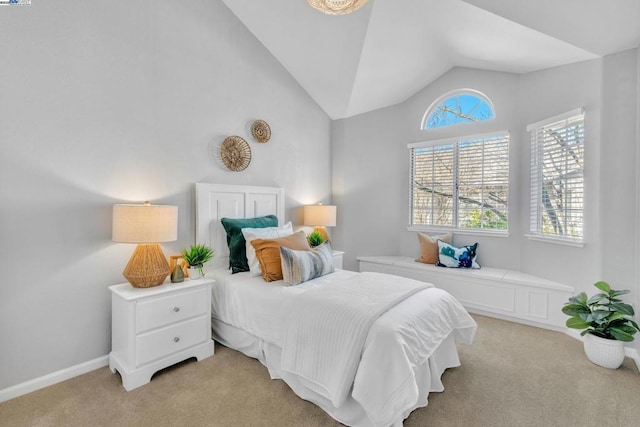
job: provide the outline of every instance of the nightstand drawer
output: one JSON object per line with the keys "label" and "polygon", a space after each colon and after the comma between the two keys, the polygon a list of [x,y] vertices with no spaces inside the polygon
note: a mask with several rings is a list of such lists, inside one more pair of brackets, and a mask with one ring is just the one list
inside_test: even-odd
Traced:
{"label": "nightstand drawer", "polygon": [[208,320],[206,315],[158,330],[137,336],[136,339],[136,345],[138,350],[136,356],[136,366],[140,366],[144,364],[182,350],[194,345],[204,342],[209,339]]}
{"label": "nightstand drawer", "polygon": [[136,313],[136,333],[140,333],[158,327],[177,322],[209,312],[207,305],[209,287],[183,293],[176,295],[169,295],[151,299],[138,303]]}

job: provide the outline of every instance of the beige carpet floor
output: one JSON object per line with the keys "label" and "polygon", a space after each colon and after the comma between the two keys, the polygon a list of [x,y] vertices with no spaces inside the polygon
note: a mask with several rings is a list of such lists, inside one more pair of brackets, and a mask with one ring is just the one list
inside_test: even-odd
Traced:
{"label": "beige carpet floor", "polygon": [[[459,345],[462,366],[448,370],[443,377],[445,392],[430,394],[428,406],[414,411],[405,422],[405,426],[584,426],[640,426],[640,376],[632,361],[628,358],[619,370],[608,370],[591,364],[584,355],[581,343],[563,334],[474,315],[479,327],[474,345]],[[200,362],[186,362],[159,372],[149,384],[130,392],[124,391],[118,374],[112,374],[106,367],[33,393],[0,404],[0,426],[335,426],[339,425],[316,406],[297,397],[282,381],[269,379],[268,372],[259,362],[217,344],[215,356]]]}

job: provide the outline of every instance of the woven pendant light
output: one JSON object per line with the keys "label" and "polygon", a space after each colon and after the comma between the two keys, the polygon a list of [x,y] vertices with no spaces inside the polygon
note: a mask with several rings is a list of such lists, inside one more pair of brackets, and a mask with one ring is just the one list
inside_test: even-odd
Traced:
{"label": "woven pendant light", "polygon": [[367,3],[368,0],[307,0],[310,6],[326,14],[335,15],[341,15],[350,13],[355,11]]}

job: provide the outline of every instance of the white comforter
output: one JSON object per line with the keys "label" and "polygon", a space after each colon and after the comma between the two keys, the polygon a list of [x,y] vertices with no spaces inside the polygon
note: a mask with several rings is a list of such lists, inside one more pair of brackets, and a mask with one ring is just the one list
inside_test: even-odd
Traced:
{"label": "white comforter", "polygon": [[281,368],[302,378],[307,386],[326,398],[336,407],[344,404],[354,380],[366,338],[371,327],[378,317],[403,300],[420,291],[432,286],[418,281],[376,273],[367,272],[323,288],[309,290],[291,301],[282,354]]}
{"label": "white comforter", "polygon": [[[367,425],[388,426],[407,416],[413,408],[426,405],[426,401],[419,402],[419,384],[423,381],[416,373],[427,361],[437,347],[452,333],[458,342],[471,343],[476,329],[476,324],[457,300],[443,290],[430,288],[421,291],[406,299],[384,313],[372,324],[366,339],[351,390],[351,397],[363,407],[368,417]],[[296,296],[311,289],[332,286],[361,274],[340,270],[333,273],[294,287],[281,286],[279,282],[266,283],[260,278],[250,277],[247,273],[231,274],[218,272],[215,277],[217,281],[213,288],[213,317],[282,348],[288,317],[287,307],[295,302]]]}

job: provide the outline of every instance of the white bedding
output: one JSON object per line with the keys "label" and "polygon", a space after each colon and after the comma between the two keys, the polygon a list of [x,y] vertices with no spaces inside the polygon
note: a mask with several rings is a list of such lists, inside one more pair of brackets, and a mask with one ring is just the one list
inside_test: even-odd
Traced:
{"label": "white bedding", "polygon": [[297,297],[288,308],[289,320],[286,325],[281,364],[283,370],[299,376],[315,391],[330,400],[336,408],[345,402],[356,374],[365,341],[372,325],[383,313],[412,295],[432,286],[418,281],[376,273],[362,273],[342,281],[337,281],[326,287],[308,290]]}
{"label": "white bedding", "polygon": [[[415,408],[426,405],[426,394],[441,387],[438,376],[436,383],[428,374],[452,366],[458,355],[447,357],[447,366],[438,369],[430,358],[444,342],[450,343],[452,337],[458,342],[471,343],[477,325],[456,299],[440,289],[430,288],[416,293],[382,314],[373,324],[366,339],[349,398],[343,405],[336,408],[330,401],[305,388],[304,379],[281,370],[280,360],[286,323],[289,319],[288,304],[295,304],[296,296],[309,290],[333,286],[362,274],[342,270],[293,287],[282,286],[279,282],[266,283],[259,277],[252,277],[247,273],[231,274],[227,271],[216,270],[213,275],[217,282],[213,285],[212,314],[217,324],[245,331],[248,336],[242,338],[250,345],[250,336],[258,338],[261,347],[245,353],[252,353],[267,365],[273,376],[281,377],[303,398],[314,401],[339,421],[353,425],[374,425],[378,426],[401,425],[403,419]],[[447,347],[447,353],[455,352],[455,347]],[[425,380],[430,382],[425,390]],[[362,412],[362,416],[350,416]]]}

